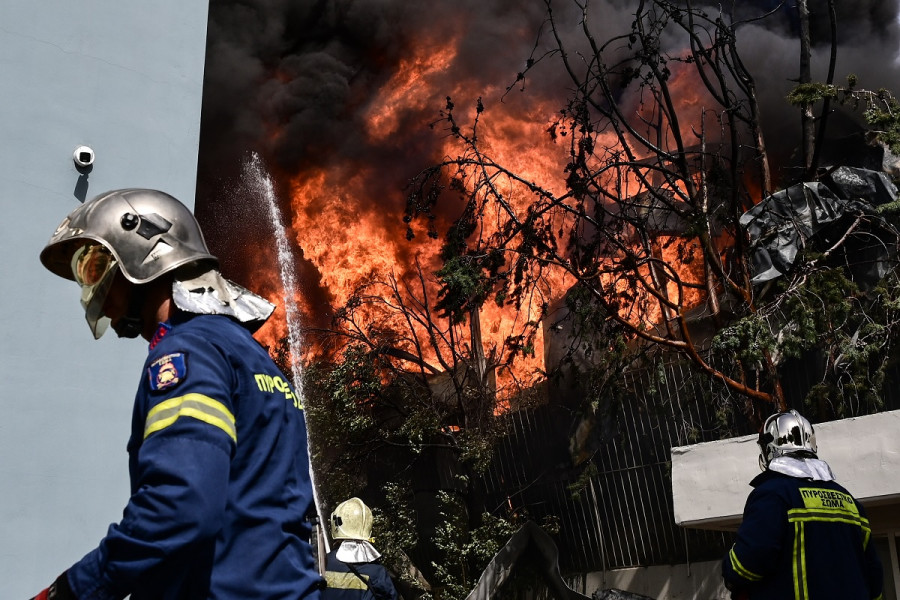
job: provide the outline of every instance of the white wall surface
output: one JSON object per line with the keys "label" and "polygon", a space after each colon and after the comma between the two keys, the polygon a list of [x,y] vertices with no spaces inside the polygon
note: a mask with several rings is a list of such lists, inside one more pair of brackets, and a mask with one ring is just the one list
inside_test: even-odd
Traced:
{"label": "white wall surface", "polygon": [[[121,186],[162,188],[192,206],[195,187],[207,14],[207,2],[90,0],[5,0],[0,6],[0,182],[0,325],[3,337],[0,354],[0,598],[30,598],[99,542],[110,523],[119,520],[129,494],[125,445],[129,436],[131,407],[146,348],[142,340],[118,340],[112,331],[95,343],[84,320],[76,285],[45,272],[37,256],[59,223],[83,199]],[[97,159],[86,179],[75,168],[71,153],[82,143],[95,149]]]}
{"label": "white wall surface", "polygon": [[612,570],[604,572],[592,572],[567,582],[571,588],[587,596],[591,596],[597,591],[614,589],[621,590],[659,600],[730,600],[730,593],[724,586],[721,574],[721,563],[717,560],[677,565],[666,565]]}
{"label": "white wall surface", "polygon": [[[893,530],[900,511],[900,410],[824,423],[814,423],[819,457],[828,463],[838,481],[866,506],[874,530]],[[675,519],[678,524],[693,527],[736,530],[742,514],[745,501],[750,492],[749,481],[759,473],[756,435],[726,440],[672,448],[673,503]]]}

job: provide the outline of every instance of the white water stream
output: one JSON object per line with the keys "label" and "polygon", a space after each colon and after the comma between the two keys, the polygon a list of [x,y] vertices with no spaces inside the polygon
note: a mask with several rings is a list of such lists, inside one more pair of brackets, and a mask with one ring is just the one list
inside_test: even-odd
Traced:
{"label": "white water stream", "polygon": [[244,182],[250,191],[259,196],[265,203],[275,240],[280,278],[284,292],[283,301],[286,316],[288,347],[291,357],[290,363],[292,383],[297,393],[303,398],[302,379],[302,366],[299,359],[302,345],[299,314],[295,299],[297,288],[293,256],[282,216],[274,190],[274,185],[259,156],[254,152],[244,166]]}
{"label": "white water stream", "polygon": [[[273,183],[259,155],[253,152],[243,167],[242,179],[245,186],[265,203],[276,246],[279,274],[284,292],[283,299],[288,333],[287,337],[290,356],[291,379],[295,391],[305,404],[305,399],[302,384],[302,366],[300,361],[302,344],[299,313],[295,297],[298,290],[293,255],[281,211],[278,205]],[[318,534],[321,534],[326,520],[322,514],[313,466],[310,462],[310,476],[316,511],[321,519]],[[325,553],[329,551],[329,543],[326,535],[316,535],[323,544]]]}

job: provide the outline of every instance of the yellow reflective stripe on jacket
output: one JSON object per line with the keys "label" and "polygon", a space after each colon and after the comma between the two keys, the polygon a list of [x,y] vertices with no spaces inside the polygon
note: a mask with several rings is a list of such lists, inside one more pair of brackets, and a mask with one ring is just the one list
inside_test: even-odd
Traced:
{"label": "yellow reflective stripe on jacket", "polygon": [[219,428],[227,434],[236,442],[236,431],[235,418],[225,405],[220,402],[201,394],[192,393],[164,401],[154,407],[148,414],[145,422],[144,439],[153,433],[166,428],[182,417],[190,417]]}
{"label": "yellow reflective stripe on jacket", "polygon": [[733,546],[729,554],[731,565],[734,571],[741,577],[749,581],[759,581],[763,579],[763,576],[752,572],[744,567],[737,557]]}
{"label": "yellow reflective stripe on jacket", "polygon": [[807,580],[805,548],[805,525],[810,522],[829,523],[843,523],[858,526],[864,534],[863,549],[867,546],[871,532],[869,521],[860,515],[858,508],[851,495],[835,490],[815,488],[799,488],[805,508],[788,509],[788,521],[794,524],[793,571],[795,600],[808,600],[809,596]]}
{"label": "yellow reflective stripe on jacket", "polygon": [[809,596],[806,573],[805,538],[805,524],[802,522],[794,522],[793,572],[794,594],[796,600],[808,600]]}
{"label": "yellow reflective stripe on jacket", "polygon": [[856,511],[850,511],[842,509],[790,509],[788,512],[788,518],[789,522],[821,522],[844,523],[857,526],[862,530],[864,536],[863,547],[867,546],[871,531],[870,523],[865,517],[861,517]]}
{"label": "yellow reflective stripe on jacket", "polygon": [[[362,590],[368,589],[367,582],[351,572],[343,572],[325,571],[325,577],[326,583],[328,588],[337,589]],[[367,580],[369,575],[361,574],[361,577]]]}
{"label": "yellow reflective stripe on jacket", "polygon": [[788,512],[788,518],[790,522],[812,521],[819,522],[839,522],[859,526],[865,534],[870,532],[869,522],[866,518],[839,509],[829,510],[820,509],[816,510],[800,509],[790,509]]}

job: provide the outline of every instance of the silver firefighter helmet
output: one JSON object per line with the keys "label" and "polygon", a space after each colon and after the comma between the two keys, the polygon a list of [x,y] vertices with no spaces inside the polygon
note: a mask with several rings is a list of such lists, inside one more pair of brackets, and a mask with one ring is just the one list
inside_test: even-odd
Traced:
{"label": "silver firefighter helmet", "polygon": [[208,249],[197,221],[189,209],[174,197],[160,191],[147,189],[122,189],[108,192],[95,197],[75,209],[64,219],[40,254],[41,263],[57,276],[76,281],[82,288],[82,302],[87,320],[96,338],[101,337],[109,322],[102,313],[103,304],[116,272],[120,271],[126,279],[136,284],[148,283],[169,272],[191,265],[214,269],[218,262]]}
{"label": "silver firefighter helmet", "polygon": [[142,189],[124,189],[107,192],[89,200],[71,212],[62,222],[41,253],[40,258],[45,267],[59,276],[73,280],[72,259],[77,250],[87,243],[98,242],[107,248],[116,260],[124,276],[133,283],[139,284],[151,281],[163,274],[190,263],[207,263],[215,267],[218,261],[209,251],[195,217],[187,207],[174,197],[156,190]]}
{"label": "silver firefighter helmet", "polygon": [[817,457],[817,446],[814,428],[809,421],[795,410],[792,409],[786,412],[774,414],[767,419],[759,435],[758,442],[760,449],[759,463],[761,469],[765,470],[773,459],[790,454],[801,453],[801,456]]}

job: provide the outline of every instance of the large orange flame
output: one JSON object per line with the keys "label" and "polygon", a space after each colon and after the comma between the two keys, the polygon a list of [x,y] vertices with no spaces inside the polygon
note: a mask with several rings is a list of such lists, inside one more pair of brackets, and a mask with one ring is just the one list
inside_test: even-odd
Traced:
{"label": "large orange flame", "polygon": [[[291,227],[306,258],[319,271],[322,286],[331,293],[334,306],[342,306],[365,282],[414,279],[416,263],[423,266],[432,298],[438,288],[433,274],[438,268],[439,240],[405,240],[400,214],[385,214],[385,206],[404,206],[399,191],[381,188],[377,166],[348,160],[302,171],[290,180]],[[368,144],[388,146],[404,138],[403,127],[423,128],[427,124],[420,119],[410,124],[409,115],[435,115],[447,97],[497,99],[505,96],[502,88],[465,80],[455,81],[449,90],[444,75],[454,62],[456,40],[452,38],[421,44],[416,52],[403,61],[388,82],[367,103],[364,135]],[[515,93],[501,103],[486,101],[479,132],[482,149],[498,163],[557,195],[565,194],[564,167],[568,158],[565,144],[556,144],[547,133],[559,114],[561,98],[537,98]],[[541,305],[551,305],[563,296],[574,280],[561,269],[549,271],[544,295],[534,297],[519,311],[486,303],[480,313],[483,346],[487,355],[499,353],[508,337],[520,328],[523,319],[538,319]],[[671,85],[683,110],[682,132],[689,137],[706,100],[688,71],[675,71]],[[527,384],[535,382],[543,368],[543,338],[539,328],[533,354],[517,359],[512,366],[497,373],[499,390],[514,379]],[[678,268],[685,281],[697,284],[703,279],[697,268],[703,262],[697,247],[675,255],[675,246],[662,237],[658,240],[659,258]],[[501,190],[521,217],[527,209],[532,197],[511,186]],[[456,155],[458,142],[447,135],[435,154]],[[683,303],[689,307],[702,302],[705,294],[692,287]],[[273,326],[259,335],[269,341],[284,331],[284,326]],[[373,322],[383,318],[371,311],[362,315]],[[378,325],[402,328],[408,325],[398,321]],[[679,269],[679,260],[687,256],[690,260]],[[670,283],[666,291],[673,296],[677,291]],[[395,196],[395,202],[383,202],[385,196]],[[494,221],[488,218],[484,222],[489,229]],[[426,361],[436,359],[426,351]]]}

